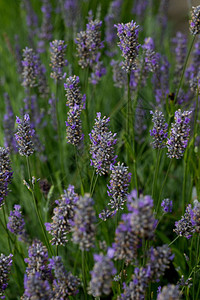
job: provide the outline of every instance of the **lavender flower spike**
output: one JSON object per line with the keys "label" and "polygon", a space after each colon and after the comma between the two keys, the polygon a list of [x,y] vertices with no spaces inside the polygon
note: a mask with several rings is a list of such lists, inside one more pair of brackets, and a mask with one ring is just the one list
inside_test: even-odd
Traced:
{"label": "lavender flower spike", "polygon": [[174,231],[177,235],[186,237],[188,239],[192,236],[195,231],[194,223],[192,219],[193,216],[191,204],[189,204],[186,209],[186,211],[184,215],[179,221],[175,222],[175,227]]}
{"label": "lavender flower spike", "polygon": [[4,292],[8,285],[8,276],[11,271],[12,260],[12,256],[14,255],[10,254],[9,256],[4,256],[6,255],[2,254],[0,256],[0,298],[2,299],[6,298],[4,296]]}
{"label": "lavender flower spike", "polygon": [[172,200],[171,200],[167,198],[168,199],[164,199],[161,204],[162,209],[164,214],[167,213],[172,212],[172,207],[173,205]]}
{"label": "lavender flower spike", "polygon": [[39,70],[38,68],[39,68],[38,56],[34,53],[33,49],[26,47],[23,51],[23,59],[22,63],[23,69],[22,75],[23,79],[22,85],[25,87],[30,87],[30,88],[34,87],[38,85],[37,78]]}
{"label": "lavender flower spike", "polygon": [[92,247],[94,246],[95,236],[95,225],[94,223],[96,219],[95,214],[95,212],[93,206],[94,203],[92,197],[91,199],[89,194],[85,194],[84,197],[80,197],[79,201],[77,203],[77,207],[75,208],[75,212],[74,221],[70,223],[72,223],[73,240],[75,244],[79,244],[79,248],[83,251],[85,250],[87,251]]}
{"label": "lavender flower spike", "polygon": [[130,71],[135,69],[136,65],[135,61],[139,53],[140,43],[139,45],[138,38],[138,30],[139,26],[132,20],[131,22],[124,24],[122,23],[114,26],[116,27],[118,32],[117,34],[119,38],[120,42],[119,41],[118,45],[122,51],[122,55],[124,58],[123,67],[126,71],[127,73]]}
{"label": "lavender flower spike", "polygon": [[56,80],[62,80],[64,77],[63,71],[63,67],[67,65],[68,61],[64,59],[65,51],[67,45],[65,45],[63,40],[55,40],[51,42],[50,43],[51,61],[51,62],[50,66],[52,67],[52,71],[50,76]]}
{"label": "lavender flower spike", "polygon": [[84,94],[83,96],[80,92],[80,88],[79,85],[80,81],[78,76],[74,75],[73,78],[71,75],[70,77],[66,79],[66,84],[65,82],[64,86],[66,93],[67,100],[66,104],[69,108],[74,109],[74,107],[76,107],[80,109],[83,109],[85,104],[86,95]]}
{"label": "lavender flower spike", "polygon": [[18,130],[16,134],[15,133],[15,137],[17,141],[19,150],[19,154],[22,156],[29,156],[34,153],[34,148],[32,139],[35,132],[32,128],[31,130],[30,121],[30,119],[29,114],[25,114],[22,120],[18,117],[16,117],[16,122],[18,125]]}
{"label": "lavender flower spike", "polygon": [[165,147],[165,139],[167,138],[168,132],[167,134],[168,125],[165,121],[163,113],[157,110],[154,112],[151,111],[149,112],[153,115],[152,120],[154,124],[154,126],[152,130],[150,130],[150,134],[153,138],[154,139],[152,143],[154,149],[155,148],[160,149]]}
{"label": "lavender flower spike", "polygon": [[14,210],[10,212],[10,216],[8,218],[9,222],[7,223],[7,227],[9,230],[9,231],[18,236],[19,240],[27,241],[27,236],[24,226],[25,228],[25,224],[23,216],[21,210],[20,212],[21,206],[19,205],[14,205]]}
{"label": "lavender flower spike", "polygon": [[167,141],[168,154],[167,154],[169,158],[174,158],[179,159],[183,156],[185,149],[187,146],[189,137],[190,127],[189,125],[190,119],[189,117],[192,112],[190,111],[185,111],[182,113],[180,109],[175,112],[175,123],[172,124],[170,137]]}
{"label": "lavender flower spike", "polygon": [[157,300],[180,300],[181,298],[181,294],[179,290],[179,286],[177,285],[169,284],[168,286],[164,286],[159,294],[158,293]]}
{"label": "lavender flower spike", "polygon": [[11,162],[8,155],[9,153],[8,148],[6,148],[0,147],[0,209],[4,203],[4,200],[6,196],[8,193],[8,184],[12,183],[11,182],[13,172],[12,171],[11,166]]}
{"label": "lavender flower spike", "polygon": [[192,35],[196,35],[200,33],[200,4],[199,6],[193,7],[192,8],[191,15],[191,19],[189,23],[190,25],[190,31]]}
{"label": "lavender flower spike", "polygon": [[107,204],[114,210],[123,209],[123,205],[126,200],[127,195],[128,193],[128,189],[131,178],[131,173],[128,172],[128,167],[125,167],[123,163],[118,162],[117,166],[111,166],[111,171],[112,171],[111,175],[110,186],[108,184],[108,194],[111,198],[109,203]]}
{"label": "lavender flower spike", "polygon": [[99,297],[103,295],[109,295],[111,290],[112,280],[112,276],[116,274],[116,270],[112,261],[108,256],[105,256],[101,254],[95,254],[94,257],[95,262],[93,270],[91,272],[91,281],[90,281],[88,290],[90,294],[94,297]]}
{"label": "lavender flower spike", "polygon": [[58,205],[54,208],[53,212],[54,214],[52,218],[53,222],[51,223],[45,223],[46,229],[53,237],[51,241],[52,245],[64,245],[68,242],[68,238],[67,234],[72,231],[71,230],[71,226],[70,221],[73,221],[74,217],[74,211],[76,204],[78,200],[78,196],[74,191],[74,186],[69,185],[68,189],[62,194],[60,199],[54,202]]}
{"label": "lavender flower spike", "polygon": [[105,175],[109,170],[111,165],[115,163],[115,159],[118,157],[114,155],[114,144],[115,146],[117,139],[114,137],[116,137],[116,133],[113,134],[108,128],[108,124],[110,120],[110,119],[105,117],[105,115],[101,120],[101,114],[99,111],[95,120],[95,124],[90,134],[89,133],[91,143],[90,148],[90,154],[92,155],[91,164],[95,167],[97,175],[98,173],[101,177],[101,175]]}

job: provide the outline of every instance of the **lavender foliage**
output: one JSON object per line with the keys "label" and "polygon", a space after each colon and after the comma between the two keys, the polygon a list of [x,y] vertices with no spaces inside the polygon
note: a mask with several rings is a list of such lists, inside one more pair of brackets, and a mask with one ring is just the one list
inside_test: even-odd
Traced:
{"label": "lavender foliage", "polygon": [[69,185],[68,189],[64,191],[64,194],[62,194],[60,199],[55,201],[56,205],[58,205],[54,208],[53,212],[52,223],[45,223],[46,229],[53,237],[51,241],[52,245],[65,245],[68,241],[68,233],[72,231],[71,222],[74,218],[74,210],[76,206],[76,204],[78,200],[78,196],[74,191],[74,186]]}
{"label": "lavender foliage", "polygon": [[31,130],[30,122],[30,118],[28,114],[25,114],[22,120],[18,117],[16,117],[16,122],[18,125],[17,132],[15,135],[16,140],[18,145],[19,150],[19,154],[22,156],[26,156],[27,157],[34,153],[33,137],[35,133],[35,132],[32,128]]}
{"label": "lavender foliage", "polygon": [[109,129],[108,124],[110,122],[110,118],[106,118],[105,115],[101,120],[101,114],[99,111],[95,120],[95,124],[90,134],[89,133],[91,143],[90,148],[90,153],[92,156],[91,163],[94,167],[96,169],[96,173],[101,176],[101,175],[105,175],[109,170],[111,165],[115,163],[116,156],[115,155],[114,145],[115,145],[117,141],[116,137],[116,133],[113,134]]}
{"label": "lavender foliage", "polygon": [[96,222],[95,212],[93,207],[94,203],[92,198],[91,198],[89,194],[85,194],[84,196],[79,198],[79,200],[75,209],[75,213],[74,220],[75,221],[71,222],[72,224],[73,242],[79,245],[79,248],[83,251],[89,251],[91,247],[94,247],[95,235],[95,220]]}
{"label": "lavender foliage", "polygon": [[175,112],[175,123],[172,124],[170,136],[167,141],[168,154],[167,154],[169,158],[173,158],[180,159],[183,155],[187,146],[189,137],[190,127],[189,122],[190,124],[190,119],[189,117],[192,112],[190,111],[185,111],[182,113],[180,109]]}

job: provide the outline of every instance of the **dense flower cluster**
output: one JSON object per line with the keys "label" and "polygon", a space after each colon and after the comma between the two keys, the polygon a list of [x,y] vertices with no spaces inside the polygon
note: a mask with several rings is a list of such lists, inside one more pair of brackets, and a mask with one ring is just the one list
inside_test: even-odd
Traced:
{"label": "dense flower cluster", "polygon": [[68,189],[64,191],[64,194],[62,194],[60,199],[55,201],[57,205],[54,209],[53,212],[54,214],[52,218],[53,222],[51,223],[46,223],[45,225],[47,230],[53,237],[51,241],[52,245],[65,245],[68,241],[68,233],[71,232],[71,223],[70,223],[74,218],[74,209],[78,200],[78,196],[74,191],[74,186],[69,185]]}
{"label": "dense flower cluster", "polygon": [[50,66],[52,67],[52,71],[50,75],[50,76],[56,80],[62,80],[64,75],[63,72],[63,67],[67,65],[68,64],[67,60],[64,59],[65,51],[67,45],[63,44],[66,43],[62,40],[55,40],[51,42],[50,43],[51,61],[51,62]]}
{"label": "dense flower cluster", "polygon": [[34,153],[33,137],[35,133],[35,132],[32,128],[31,130],[30,122],[30,118],[28,114],[25,114],[22,120],[18,117],[16,117],[16,122],[18,125],[17,132],[15,135],[16,140],[18,145],[19,150],[19,154],[22,156],[29,156]]}
{"label": "dense flower cluster", "polygon": [[90,154],[92,155],[91,164],[95,167],[96,171],[97,174],[101,175],[105,175],[109,171],[110,167],[110,165],[115,163],[116,156],[114,154],[114,146],[118,140],[114,137],[116,137],[116,133],[113,134],[108,128],[108,124],[110,120],[110,119],[105,117],[105,115],[101,120],[101,114],[99,111],[95,120],[95,124],[90,134],[89,133],[91,143],[90,148]]}
{"label": "dense flower cluster", "polygon": [[40,273],[40,274],[43,279],[44,280],[49,279],[52,277],[51,272],[48,265],[48,252],[46,247],[38,240],[34,240],[32,244],[29,248],[28,253],[28,258],[25,258],[25,262],[29,265],[28,266],[26,269],[26,273],[28,277],[29,277],[37,272]]}
{"label": "dense flower cluster", "polygon": [[66,93],[67,100],[66,104],[69,108],[68,114],[68,118],[66,122],[67,129],[66,130],[67,134],[66,139],[67,137],[67,142],[73,145],[78,146],[83,139],[84,136],[82,132],[82,123],[80,117],[82,111],[85,107],[85,103],[86,97],[84,93],[83,97],[80,92],[80,88],[79,85],[80,81],[78,76],[74,75],[72,78],[70,75],[70,77],[66,79],[66,83],[64,85]]}
{"label": "dense flower cluster", "polygon": [[175,112],[175,123],[172,124],[170,137],[168,138],[167,142],[168,154],[167,154],[169,158],[173,158],[180,159],[183,155],[187,146],[189,137],[190,127],[189,122],[190,124],[190,119],[189,117],[192,112],[190,111],[185,111],[182,113],[180,109]]}
{"label": "dense flower cluster", "polygon": [[85,250],[87,251],[92,247],[94,246],[95,236],[95,219],[96,221],[95,212],[93,206],[94,203],[92,198],[91,198],[89,194],[85,194],[84,196],[79,198],[79,200],[75,209],[75,212],[74,221],[71,222],[72,224],[73,239],[74,243],[79,244],[79,248],[83,251]]}
{"label": "dense flower cluster", "polygon": [[79,32],[75,41],[77,45],[77,49],[79,60],[79,65],[83,68],[90,67],[92,68],[95,63],[99,60],[100,53],[99,51],[103,46],[103,44],[101,40],[101,31],[102,21],[94,20],[95,21],[91,20],[90,21],[86,26],[86,31],[82,31],[80,33]]}
{"label": "dense flower cluster", "polygon": [[179,290],[179,286],[171,284],[168,285],[163,287],[159,294],[158,293],[157,300],[169,300],[169,299],[173,300],[177,300],[181,299],[181,294]]}
{"label": "dense flower cluster", "polygon": [[109,295],[112,283],[112,277],[116,274],[116,270],[112,261],[108,256],[105,256],[101,254],[95,254],[94,257],[95,263],[92,271],[91,272],[91,282],[90,280],[88,291],[89,289],[89,294],[93,295],[93,297],[99,297],[103,295]]}
{"label": "dense flower cluster", "polygon": [[149,38],[145,38],[144,45],[143,43],[142,47],[144,51],[145,58],[144,59],[144,70],[146,67],[146,71],[153,72],[157,71],[158,65],[159,54],[155,52],[155,47],[153,39],[150,36]]}
{"label": "dense flower cluster", "polygon": [[183,69],[185,60],[187,53],[187,40],[186,35],[180,32],[176,32],[176,37],[172,39],[173,44],[175,49],[175,56],[176,60],[175,67],[174,81],[177,85],[181,73]]}
{"label": "dense flower cluster", "polygon": [[78,289],[77,289],[80,284],[80,280],[75,276],[73,276],[71,272],[67,272],[62,262],[61,257],[57,256],[50,259],[49,258],[50,263],[49,264],[49,268],[54,271],[55,278],[53,281],[53,290],[54,296],[52,299],[58,300],[61,299],[69,299],[66,297],[70,296],[74,296],[78,293]]}
{"label": "dense flower cluster", "polygon": [[138,32],[139,26],[132,20],[131,22],[124,24],[122,23],[114,26],[117,28],[117,34],[119,38],[120,42],[118,44],[120,48],[122,51],[122,56],[124,57],[123,68],[128,72],[134,69],[136,65],[135,64],[135,59],[137,58],[139,51],[140,45],[138,41]]}
{"label": "dense flower cluster", "polygon": [[8,148],[6,148],[0,147],[0,209],[4,203],[4,200],[6,196],[8,193],[8,184],[12,183],[11,182],[12,176],[13,174],[11,166],[11,162],[9,156],[9,152]]}
{"label": "dense flower cluster", "polygon": [[52,40],[52,32],[53,28],[51,18],[52,11],[52,7],[49,1],[47,0],[42,0],[43,3],[42,4],[41,10],[43,14],[43,17],[41,29],[41,33],[39,34],[40,40],[38,43],[38,51],[41,53],[45,51],[45,41],[49,41]]}
{"label": "dense flower cluster", "polygon": [[7,227],[9,230],[9,231],[18,236],[19,240],[27,241],[27,235],[25,229],[25,224],[23,216],[21,210],[20,212],[21,206],[19,205],[14,205],[14,210],[10,212],[10,216],[8,218],[9,222],[7,223]]}
{"label": "dense flower cluster", "polygon": [[23,59],[22,63],[23,69],[22,76],[23,80],[22,84],[23,86],[28,88],[28,87],[32,88],[38,85],[37,79],[39,71],[39,60],[37,55],[33,50],[33,49],[26,47],[23,51]]}
{"label": "dense flower cluster", "polygon": [[174,231],[177,235],[186,237],[188,239],[192,236],[195,231],[194,223],[191,218],[191,212],[193,217],[192,208],[191,204],[189,204],[186,209],[184,216],[183,215],[180,221],[175,222],[175,227]]}
{"label": "dense flower cluster", "polygon": [[7,256],[6,256],[3,254],[1,254],[0,257],[0,298],[2,299],[6,298],[4,296],[4,292],[8,285],[8,277],[11,270],[12,262],[12,257],[13,255],[11,254]]}
{"label": "dense flower cluster", "polygon": [[152,143],[154,149],[155,148],[160,149],[165,147],[166,146],[165,141],[167,137],[168,133],[167,134],[168,125],[165,121],[165,119],[163,113],[157,110],[154,112],[149,112],[153,115],[152,120],[154,124],[154,126],[152,130],[150,130],[150,134],[153,138],[154,139]]}
{"label": "dense flower cluster", "polygon": [[192,8],[191,14],[190,27],[190,31],[192,35],[196,35],[200,33],[200,4],[199,6],[193,7]]}
{"label": "dense flower cluster", "polygon": [[127,75],[125,71],[122,67],[122,62],[114,60],[112,60],[111,63],[113,75],[113,79],[114,85],[115,87],[122,88],[127,85]]}
{"label": "dense flower cluster", "polygon": [[129,184],[131,180],[131,173],[128,172],[128,167],[125,167],[123,163],[118,162],[117,166],[112,165],[111,167],[110,184],[109,186],[108,184],[108,194],[111,198],[109,203],[108,204],[114,211],[120,209],[122,209],[127,197]]}
{"label": "dense flower cluster", "polygon": [[172,210],[172,206],[173,206],[172,200],[171,200],[167,198],[168,199],[164,199],[161,204],[161,206],[164,214],[165,213],[169,213],[170,212],[171,214]]}

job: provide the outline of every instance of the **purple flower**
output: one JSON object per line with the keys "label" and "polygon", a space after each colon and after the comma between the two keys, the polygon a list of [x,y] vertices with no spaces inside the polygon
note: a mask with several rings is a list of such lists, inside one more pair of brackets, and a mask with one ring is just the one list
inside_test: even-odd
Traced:
{"label": "purple flower", "polygon": [[168,154],[167,152],[167,154],[169,158],[173,158],[180,159],[183,155],[187,146],[189,138],[190,127],[189,123],[190,119],[189,117],[192,112],[190,111],[185,111],[182,113],[180,109],[175,112],[175,123],[172,124],[170,136],[167,141]]}
{"label": "purple flower", "polygon": [[79,244],[79,248],[83,251],[89,251],[91,247],[94,247],[95,235],[95,224],[94,224],[96,220],[95,213],[93,206],[94,204],[93,199],[89,197],[91,196],[88,194],[83,195],[85,196],[79,198],[75,211],[74,221],[72,223],[73,241],[75,244]]}
{"label": "purple flower", "polygon": [[110,185],[108,185],[108,194],[111,198],[109,203],[107,204],[114,210],[123,209],[123,205],[125,202],[127,197],[129,184],[131,179],[131,173],[128,172],[128,167],[125,167],[123,163],[117,162],[119,163],[115,166],[111,166],[111,168]]}
{"label": "purple flower", "polygon": [[0,298],[2,299],[6,298],[4,296],[4,292],[8,285],[8,277],[11,271],[12,261],[12,257],[13,255],[11,254],[7,256],[6,256],[3,254],[1,254],[0,257]]}
{"label": "purple flower", "polygon": [[8,186],[11,182],[12,176],[13,174],[11,166],[11,162],[9,156],[9,152],[8,148],[6,148],[0,147],[0,208],[3,206],[6,195],[7,197],[8,191]]}
{"label": "purple flower", "polygon": [[176,35],[176,37],[172,39],[173,44],[175,49],[175,57],[176,61],[174,75],[174,80],[175,84],[178,84],[180,75],[182,71],[184,66],[185,60],[187,53],[187,40],[186,35],[182,34],[181,32],[177,32]]}
{"label": "purple flower", "polygon": [[95,120],[95,124],[90,134],[89,133],[91,143],[90,148],[90,154],[92,155],[91,164],[95,167],[97,175],[98,173],[101,177],[101,175],[105,175],[109,171],[110,167],[110,165],[115,163],[115,160],[117,156],[115,156],[114,152],[114,144],[115,146],[117,140],[116,137],[116,133],[113,134],[110,130],[109,132],[108,124],[110,121],[110,119],[105,117],[105,115],[101,120],[101,113],[97,113],[97,116]]}
{"label": "purple flower", "polygon": [[90,82],[94,85],[98,84],[99,80],[100,82],[101,77],[105,75],[106,73],[106,69],[103,64],[103,62],[99,61],[94,65],[93,72],[91,73],[91,77],[89,79]]}
{"label": "purple flower", "polygon": [[181,217],[181,220],[175,222],[175,227],[174,231],[177,235],[186,237],[187,239],[191,238],[193,234],[195,231],[194,215],[193,212],[191,205],[192,204],[189,204],[186,209],[184,216]]}
{"label": "purple flower", "polygon": [[23,51],[23,58],[22,63],[23,69],[22,76],[23,80],[22,85],[25,87],[32,88],[36,86],[38,86],[38,80],[37,80],[39,72],[39,59],[37,55],[33,50],[33,49],[26,47]]}
{"label": "purple flower", "polygon": [[4,145],[7,149],[7,146],[11,152],[12,151],[16,152],[16,141],[14,137],[14,128],[15,122],[14,115],[9,95],[6,93],[5,92],[4,97],[6,109],[6,113],[4,116],[3,122],[4,132]]}
{"label": "purple flower", "polygon": [[150,130],[150,134],[153,138],[153,143],[152,141],[153,148],[157,148],[158,149],[164,148],[166,145],[166,140],[168,133],[167,134],[168,125],[165,121],[165,119],[163,113],[157,110],[154,112],[150,111],[153,117],[152,116],[152,120],[154,124],[154,126],[152,130]]}
{"label": "purple flower", "polygon": [[63,71],[63,67],[67,65],[68,64],[67,60],[64,59],[65,54],[65,50],[67,46],[63,40],[55,40],[51,42],[50,43],[51,62],[51,64],[50,65],[52,69],[51,75],[50,76],[56,80],[62,80],[64,77]]}
{"label": "purple flower", "polygon": [[139,26],[132,20],[131,22],[124,24],[122,23],[114,26],[117,28],[117,34],[119,38],[120,42],[118,44],[122,52],[122,56],[124,57],[123,68],[128,72],[132,70],[136,67],[135,61],[138,55],[139,51],[140,45],[138,41],[138,32]]}
{"label": "purple flower", "polygon": [[196,35],[200,33],[200,21],[199,23],[200,15],[200,4],[199,6],[193,7],[192,6],[191,16],[191,20],[189,21],[190,27],[191,28],[189,28],[192,35]]}
{"label": "purple flower", "polygon": [[49,1],[47,0],[42,0],[43,4],[42,5],[41,10],[43,14],[43,18],[42,22],[41,31],[39,35],[40,41],[39,39],[38,46],[38,52],[42,53],[45,52],[45,41],[50,41],[52,38],[52,32],[53,28],[51,19],[52,7]]}
{"label": "purple flower", "polygon": [[173,206],[172,200],[171,200],[167,198],[168,199],[164,199],[161,204],[162,210],[163,208],[163,213],[166,214],[164,213],[169,213],[170,212],[171,214],[172,210],[172,206]]}
{"label": "purple flower", "polygon": [[28,114],[25,114],[22,120],[18,117],[16,117],[16,122],[18,125],[17,132],[15,135],[16,140],[18,144],[19,152],[20,155],[23,156],[30,156],[34,151],[33,141],[32,140],[33,136],[35,133],[33,129],[31,129],[30,122],[30,118]]}
{"label": "purple flower", "polygon": [[79,85],[80,81],[78,76],[74,75],[73,78],[71,75],[70,77],[66,79],[66,84],[65,82],[64,86],[66,93],[67,100],[66,104],[70,109],[74,109],[75,106],[80,110],[84,109],[86,97],[85,93],[84,95],[81,94]]}
{"label": "purple flower", "polygon": [[7,223],[7,227],[9,230],[9,231],[18,236],[19,240],[26,241],[28,241],[27,233],[26,232],[24,226],[25,228],[25,224],[23,216],[21,210],[20,212],[21,206],[19,205],[14,205],[14,210],[10,212],[10,216],[8,218],[9,222]]}
{"label": "purple flower", "polygon": [[126,72],[122,67],[123,63],[119,61],[113,60],[112,59],[111,63],[113,75],[113,78],[114,86],[120,88],[126,87],[127,83],[127,76]]}
{"label": "purple flower", "polygon": [[174,300],[180,300],[182,298],[181,295],[180,291],[179,290],[179,286],[177,285],[170,284],[168,285],[163,287],[160,291],[157,297],[157,300],[165,300],[169,299]]}
{"label": "purple flower", "polygon": [[105,256],[101,254],[94,254],[94,258],[95,262],[93,269],[90,273],[91,273],[91,280],[89,283],[89,287],[88,289],[90,294],[94,297],[99,297],[103,295],[109,295],[111,290],[112,281],[112,277],[116,274],[116,270],[112,261],[108,256]]}
{"label": "purple flower", "polygon": [[73,221],[74,217],[74,210],[76,206],[76,204],[78,200],[78,196],[74,191],[74,186],[70,185],[66,191],[62,194],[60,199],[56,201],[57,206],[54,208],[53,213],[54,214],[52,218],[53,222],[51,223],[45,223],[46,229],[53,237],[51,241],[52,245],[64,245],[68,242],[68,238],[67,234],[72,231],[71,230],[71,221]]}
{"label": "purple flower", "polygon": [[55,279],[53,281],[53,287],[54,295],[53,299],[66,299],[67,296],[74,296],[78,293],[78,289],[77,289],[80,284],[80,280],[75,276],[73,276],[71,272],[67,272],[62,262],[61,257],[57,256],[55,257],[51,257],[53,258],[48,260],[50,261],[49,267],[53,270],[55,275]]}

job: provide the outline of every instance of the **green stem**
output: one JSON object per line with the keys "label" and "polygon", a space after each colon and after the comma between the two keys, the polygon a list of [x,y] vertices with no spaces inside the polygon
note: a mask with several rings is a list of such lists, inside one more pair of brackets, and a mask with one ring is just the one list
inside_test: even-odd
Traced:
{"label": "green stem", "polygon": [[152,189],[152,197],[155,202],[155,194],[157,185],[157,181],[159,169],[160,162],[162,153],[161,149],[160,151],[159,149],[157,153],[156,166],[154,174]]}
{"label": "green stem", "polygon": [[187,55],[183,69],[181,76],[180,82],[175,95],[174,104],[176,104],[176,101],[179,93],[180,87],[181,89],[183,79],[187,64],[192,48],[194,43],[195,39],[196,36],[194,35],[191,42]]}
{"label": "green stem", "polygon": [[184,174],[183,181],[182,196],[182,215],[184,214],[185,208],[185,199],[186,187],[187,171],[187,166],[188,156],[188,152],[186,149],[186,156],[184,162]]}
{"label": "green stem", "polygon": [[130,119],[131,111],[131,100],[130,85],[130,70],[127,75],[128,79],[127,77],[127,81],[128,97],[127,113],[127,122],[126,126],[127,138],[129,137]]}
{"label": "green stem", "polygon": [[85,257],[83,249],[82,251],[82,272],[83,284],[83,288],[85,296],[86,297],[87,297],[86,284],[86,278],[85,274],[86,276],[85,271]]}
{"label": "green stem", "polygon": [[30,166],[29,157],[26,157],[27,161],[27,165],[28,171],[29,180],[31,187],[31,192],[32,196],[35,209],[40,225],[42,229],[42,230],[46,243],[47,246],[49,251],[50,251],[51,255],[53,255],[53,253],[50,245],[47,236],[41,216],[39,211],[38,208],[36,200],[34,191],[34,187],[32,183],[31,177],[31,173]]}
{"label": "green stem", "polygon": [[163,189],[165,185],[169,172],[172,164],[172,159],[170,159],[170,161],[166,174],[162,185],[161,188],[158,201],[156,210],[156,214],[158,214],[159,208],[160,208],[161,200]]}
{"label": "green stem", "polygon": [[6,217],[4,205],[3,206],[3,214],[5,226],[4,228],[5,228],[7,236],[9,249],[10,253],[12,253],[12,250],[10,241],[10,237],[9,232],[7,226]]}
{"label": "green stem", "polygon": [[169,248],[179,237],[179,234],[169,245],[168,243]]}
{"label": "green stem", "polygon": [[98,173],[95,179],[95,183],[94,181],[93,187],[91,191],[91,198],[93,195],[94,191],[98,178]]}

